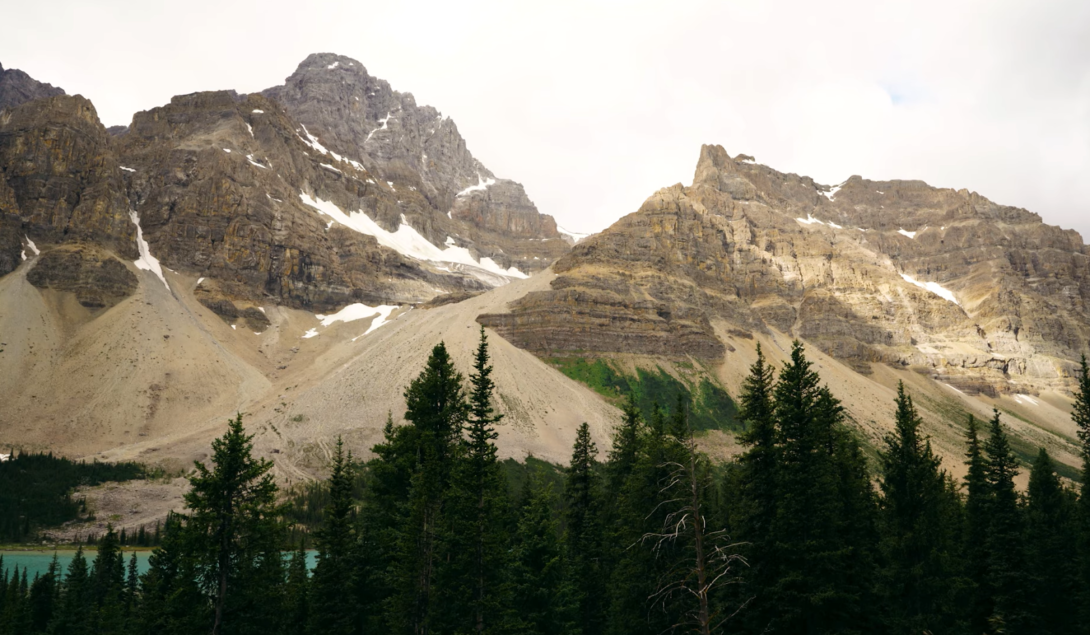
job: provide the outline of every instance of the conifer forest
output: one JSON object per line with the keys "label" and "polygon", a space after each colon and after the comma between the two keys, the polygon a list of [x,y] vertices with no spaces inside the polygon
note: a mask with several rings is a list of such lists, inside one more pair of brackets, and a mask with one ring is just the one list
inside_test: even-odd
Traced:
{"label": "conifer forest", "polygon": [[[1090,632],[1090,372],[1083,358],[1074,413],[1084,458],[1082,485],[1061,478],[1044,448],[1031,465],[1025,492],[1014,486],[1020,468],[998,411],[990,421],[967,420],[963,479],[945,471],[921,428],[921,418],[903,384],[887,411],[895,425],[871,457],[844,421],[844,408],[819,377],[797,341],[788,362],[777,368],[758,353],[737,404],[744,452],[728,463],[701,454],[684,403],[643,406],[630,397],[608,447],[596,447],[586,423],[579,429],[567,468],[531,467],[515,473],[498,459],[495,438],[504,418],[496,411],[488,344],[483,328],[472,368],[463,376],[441,342],[405,392],[405,425],[389,420],[371,459],[359,462],[338,443],[327,480],[306,496],[287,496],[272,478],[270,460],[255,457],[241,414],[231,420],[207,462],[193,466],[185,508],[165,521],[144,574],[112,530],[99,538],[97,548],[30,579],[25,569],[0,565],[0,634],[298,635],[431,634],[619,635],[702,634],[1069,634]],[[12,536],[30,530],[0,518],[0,529]],[[314,531],[292,531],[307,514]],[[308,566],[306,550],[317,550],[316,566]],[[321,499],[304,514],[302,500]]]}

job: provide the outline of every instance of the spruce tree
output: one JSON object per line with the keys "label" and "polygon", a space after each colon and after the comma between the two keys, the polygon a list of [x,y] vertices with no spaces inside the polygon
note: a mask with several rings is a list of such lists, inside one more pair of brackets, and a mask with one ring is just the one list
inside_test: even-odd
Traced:
{"label": "spruce tree", "polygon": [[306,632],[310,619],[309,599],[310,581],[308,574],[307,557],[303,541],[293,553],[288,569],[284,592],[284,613],[280,631],[281,635],[301,635]]}
{"label": "spruce tree", "polygon": [[584,421],[578,429],[570,463],[566,471],[565,508],[567,558],[572,571],[576,573],[575,586],[579,603],[578,626],[583,633],[601,633],[604,627],[605,611],[603,587],[605,586],[602,537],[602,521],[601,490],[597,460],[597,448],[591,437],[588,424]]}
{"label": "spruce tree", "polygon": [[55,553],[45,574],[36,578],[30,589],[29,595],[30,633],[45,633],[55,611],[56,600],[60,592],[60,567],[56,553]]}
{"label": "spruce tree", "polygon": [[1083,355],[1077,377],[1077,385],[1072,418],[1076,426],[1083,461],[1082,472],[1082,482],[1078,504],[1079,528],[1079,552],[1081,564],[1081,589],[1082,593],[1081,616],[1084,623],[1090,623],[1090,369],[1085,355]]}
{"label": "spruce tree", "polygon": [[503,419],[493,408],[494,384],[486,334],[482,326],[470,380],[469,409],[451,473],[450,484],[445,497],[442,523],[438,537],[441,564],[437,579],[437,603],[433,610],[432,623],[443,624],[443,630],[450,632],[497,632],[505,626],[504,612],[509,608],[508,587],[503,575],[509,568],[505,547],[505,523],[508,511],[507,486],[497,458],[495,426]]}
{"label": "spruce tree", "polygon": [[965,617],[972,633],[986,633],[989,628],[989,619],[993,612],[993,603],[988,584],[989,567],[988,542],[989,513],[993,497],[988,481],[988,462],[979,439],[979,426],[974,416],[970,415],[966,434],[968,448],[966,456],[967,473],[965,479],[967,493],[965,506],[966,524],[964,547],[966,573],[973,584],[970,590],[970,600],[967,604]]}
{"label": "spruce tree", "polygon": [[405,417],[414,428],[415,460],[411,473],[407,501],[402,508],[396,547],[397,553],[391,564],[391,577],[395,585],[395,592],[387,615],[396,631],[424,635],[432,631],[430,622],[437,562],[436,537],[455,455],[459,448],[457,442],[469,409],[462,383],[463,377],[457,371],[442,341],[433,350],[422,373],[412,381],[405,393],[407,411]]}
{"label": "spruce tree", "polygon": [[201,462],[195,462],[196,473],[189,478],[191,489],[184,498],[191,513],[186,528],[195,542],[199,577],[202,586],[212,599],[213,615],[210,629],[213,635],[246,631],[273,630],[276,619],[265,611],[261,603],[270,600],[282,575],[282,561],[278,545],[282,529],[280,520],[281,510],[277,503],[277,487],[270,473],[273,464],[266,459],[255,459],[252,455],[252,435],[246,435],[241,414],[228,422],[228,429],[224,436],[212,442],[211,470]]}
{"label": "spruce tree", "polygon": [[124,610],[124,566],[120,550],[120,541],[118,533],[113,530],[112,526],[108,526],[107,531],[99,542],[98,550],[91,569],[90,582],[93,608],[91,618],[95,626],[96,633],[122,633],[125,627]]}
{"label": "spruce tree", "polygon": [[354,471],[350,454],[345,456],[342,439],[338,437],[334,451],[331,473],[328,481],[329,501],[323,513],[323,522],[315,537],[318,551],[318,559],[313,575],[308,603],[310,608],[310,632],[334,635],[349,635],[356,630],[359,619],[359,609],[355,601],[353,573],[356,542],[356,527],[354,515],[353,488]]}
{"label": "spruce tree", "polygon": [[941,469],[941,460],[933,452],[929,441],[924,438],[920,429],[922,422],[911,399],[900,382],[898,387],[894,432],[885,436],[885,448],[880,454],[880,503],[881,559],[880,583],[885,611],[885,623],[890,633],[949,632],[956,621],[954,589],[956,573],[955,519],[949,517],[950,502],[945,473]]}
{"label": "spruce tree", "polygon": [[737,539],[742,542],[749,566],[745,573],[746,586],[741,593],[749,602],[741,620],[756,630],[768,623],[775,609],[767,600],[766,594],[776,577],[775,562],[771,555],[771,529],[776,513],[778,493],[777,482],[777,467],[776,426],[773,408],[774,370],[766,361],[759,343],[756,348],[757,358],[743,384],[738,417],[745,429],[739,438],[746,450],[738,460],[738,469],[731,483],[737,490],[736,496],[732,497],[732,521]]}
{"label": "spruce tree", "polygon": [[1062,487],[1049,454],[1042,447],[1031,470],[1026,509],[1026,532],[1027,558],[1030,569],[1029,582],[1030,592],[1028,600],[1032,614],[1030,625],[1032,632],[1044,635],[1073,635],[1081,630],[1077,612],[1070,609],[1078,603],[1079,573],[1077,562],[1070,557],[1070,548],[1077,534],[1075,494]]}
{"label": "spruce tree", "polygon": [[1002,425],[999,411],[995,409],[989,427],[990,435],[984,446],[988,459],[987,482],[991,492],[986,543],[988,554],[987,580],[993,607],[990,623],[993,629],[1016,635],[1032,632],[1028,619],[1026,600],[1027,593],[1024,530],[1018,494],[1013,483],[1018,470],[1017,463]]}
{"label": "spruce tree", "polygon": [[212,606],[208,596],[199,588],[196,546],[184,526],[185,518],[171,512],[159,529],[159,546],[149,555],[149,570],[141,577],[141,600],[137,614],[138,632],[157,635],[180,635],[207,631],[211,622]]}
{"label": "spruce tree", "polygon": [[68,566],[60,602],[60,610],[50,628],[52,632],[70,635],[81,635],[93,633],[92,617],[94,604],[88,566],[80,546]]}
{"label": "spruce tree", "polygon": [[556,514],[557,501],[550,484],[545,484],[538,473],[530,474],[525,499],[518,523],[514,548],[513,611],[522,623],[520,628],[507,632],[521,632],[527,635],[580,635],[577,623],[578,606],[566,567]]}

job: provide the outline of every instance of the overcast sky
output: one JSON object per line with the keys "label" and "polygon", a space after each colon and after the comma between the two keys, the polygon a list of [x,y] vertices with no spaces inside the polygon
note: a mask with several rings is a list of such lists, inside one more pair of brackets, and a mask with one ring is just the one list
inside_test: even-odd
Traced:
{"label": "overcast sky", "polygon": [[657,189],[677,182],[690,183],[701,143],[721,143],[732,155],[743,152],[780,171],[810,175],[821,183],[838,184],[854,173],[873,179],[922,179],[935,186],[972,189],[999,203],[1021,206],[1090,239],[1090,3],[1085,0],[1021,2],[934,0],[903,2],[589,2],[428,2],[242,2],[195,0],[178,3],[103,1],[7,2],[0,63],[92,99],[106,125],[129,123],[132,113],[166,103],[172,95],[227,87],[250,93],[282,82],[309,52],[337,52],[360,60],[370,73],[454,118],[474,155],[500,176],[522,182],[539,209],[573,231],[598,231],[636,208]]}

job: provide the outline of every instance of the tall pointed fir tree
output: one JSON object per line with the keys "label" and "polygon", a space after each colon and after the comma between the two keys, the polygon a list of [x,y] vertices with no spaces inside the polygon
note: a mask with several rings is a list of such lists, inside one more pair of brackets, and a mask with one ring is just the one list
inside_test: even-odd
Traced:
{"label": "tall pointed fir tree", "polygon": [[70,635],[88,635],[94,632],[91,618],[93,610],[93,598],[90,577],[86,559],[80,546],[69,563],[60,600],[59,612],[51,628],[52,632]]}
{"label": "tall pointed fir tree", "polygon": [[1029,621],[1026,603],[1028,593],[1023,521],[1014,479],[1018,471],[1017,462],[1001,422],[999,410],[995,410],[989,426],[990,435],[984,446],[988,459],[987,480],[991,495],[986,543],[988,551],[988,582],[993,608],[990,620],[992,629],[1015,635],[1033,632]]}
{"label": "tall pointed fir tree", "polygon": [[776,428],[773,399],[775,376],[773,368],[767,363],[759,343],[756,349],[757,358],[744,382],[740,402],[739,419],[744,425],[741,441],[746,450],[738,460],[739,467],[730,483],[738,492],[731,502],[733,528],[750,565],[744,573],[746,583],[740,594],[748,604],[741,616],[742,621],[754,630],[760,630],[769,622],[775,609],[767,600],[765,594],[775,578],[774,560],[771,556],[771,531],[777,505],[777,465]]}
{"label": "tall pointed fir tree", "polygon": [[498,633],[508,629],[509,589],[505,576],[509,569],[506,545],[506,531],[508,508],[506,480],[497,458],[495,426],[503,419],[493,408],[494,385],[487,338],[482,326],[470,380],[469,409],[452,469],[438,535],[439,567],[436,585],[436,600],[430,621],[442,632]]}
{"label": "tall pointed fir tree", "polygon": [[107,531],[99,541],[97,553],[92,565],[90,574],[92,601],[92,612],[90,616],[96,633],[109,634],[119,634],[124,632],[124,600],[123,595],[125,570],[120,551],[119,535],[108,525]]}
{"label": "tall pointed fir tree", "polygon": [[252,435],[246,435],[240,414],[228,422],[228,429],[224,436],[212,442],[211,470],[201,462],[195,462],[195,474],[189,478],[191,489],[184,498],[191,513],[185,527],[195,542],[199,579],[213,606],[211,635],[223,633],[267,633],[275,630],[276,617],[266,609],[284,575],[279,543],[282,536],[281,509],[277,503],[277,487],[270,473],[273,464],[266,459],[255,459],[252,455]]}
{"label": "tall pointed fir tree", "polygon": [[901,382],[898,387],[894,432],[885,436],[885,448],[880,454],[880,502],[881,560],[880,583],[887,633],[951,632],[957,620],[955,608],[957,515],[955,494],[948,489],[945,473],[941,469],[941,462],[920,430],[922,422],[911,398]]}
{"label": "tall pointed fir tree", "polygon": [[1076,500],[1073,492],[1064,488],[1055,472],[1055,466],[1046,450],[1041,448],[1032,468],[1029,482],[1026,509],[1026,540],[1029,568],[1028,585],[1030,589],[1028,601],[1032,615],[1030,626],[1033,632],[1042,635],[1074,635],[1080,631],[1079,613],[1070,609],[1079,602],[1079,570],[1077,561],[1070,557],[1070,547],[1075,541],[1078,530],[1076,519]]}
{"label": "tall pointed fir tree", "polygon": [[565,500],[566,543],[569,566],[575,574],[575,584],[579,606],[578,617],[578,627],[584,633],[602,633],[604,628],[605,610],[603,589],[606,583],[604,576],[604,557],[602,541],[602,523],[601,486],[597,461],[597,448],[591,437],[589,426],[585,421],[578,429],[569,467],[566,471]]}
{"label": "tall pointed fir tree", "polygon": [[354,472],[351,455],[346,456],[342,439],[338,437],[333,456],[331,473],[328,480],[329,500],[323,514],[323,522],[316,534],[317,558],[308,599],[310,632],[334,635],[350,635],[358,630],[360,611],[354,591],[354,558],[356,546],[356,525],[354,515],[353,486]]}
{"label": "tall pointed fir tree", "polygon": [[820,382],[800,342],[794,342],[790,360],[780,373],[774,392],[779,446],[777,477],[779,499],[771,532],[771,557],[775,560],[776,578],[768,592],[769,601],[776,609],[771,625],[786,632],[826,633],[859,631],[870,628],[866,612],[871,608],[869,598],[860,596],[869,584],[855,574],[867,571],[859,564],[869,557],[872,545],[866,544],[873,522],[869,484],[860,480],[861,454],[853,440],[842,435],[842,406]]}
{"label": "tall pointed fir tree", "polygon": [[513,595],[512,606],[521,624],[506,632],[520,632],[529,635],[581,635],[577,623],[578,602],[567,572],[555,509],[559,506],[552,488],[538,473],[530,473],[526,488],[527,492],[520,512],[513,551]]}
{"label": "tall pointed fir tree", "polygon": [[293,553],[287,569],[287,575],[284,590],[284,607],[280,631],[281,635],[301,635],[306,633],[310,620],[309,599],[310,583],[307,560],[304,543],[301,541],[298,547]]}
{"label": "tall pointed fir tree", "polygon": [[194,542],[184,526],[185,517],[171,513],[167,517],[159,533],[161,544],[149,555],[149,569],[141,578],[141,600],[137,612],[138,632],[159,635],[180,635],[207,631],[211,622],[212,604],[199,586],[197,555]]}
{"label": "tall pointed fir tree", "polygon": [[1082,482],[1078,504],[1079,530],[1079,551],[1081,566],[1081,616],[1084,623],[1090,624],[1090,368],[1085,355],[1083,355],[1077,377],[1077,386],[1072,418],[1076,426],[1083,461],[1082,474]]}
{"label": "tall pointed fir tree", "polygon": [[989,565],[988,532],[993,494],[988,482],[988,463],[979,436],[979,426],[975,418],[970,414],[966,435],[968,449],[966,455],[967,474],[965,478],[966,492],[965,512],[966,516],[966,526],[963,551],[967,576],[973,581],[965,616],[971,633],[987,633],[994,606],[988,583]]}
{"label": "tall pointed fir tree", "polygon": [[405,393],[407,411],[405,417],[415,429],[415,460],[409,480],[408,499],[402,510],[397,539],[396,555],[392,562],[391,580],[396,588],[386,613],[394,632],[426,635],[433,631],[430,624],[437,562],[436,537],[453,464],[459,447],[457,442],[469,409],[463,386],[463,377],[455,368],[443,342],[435,346],[421,374],[413,380]]}

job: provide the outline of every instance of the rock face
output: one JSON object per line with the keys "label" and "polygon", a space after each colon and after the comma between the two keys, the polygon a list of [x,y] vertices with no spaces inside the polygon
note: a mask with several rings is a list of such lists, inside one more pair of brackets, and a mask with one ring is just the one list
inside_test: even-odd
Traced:
{"label": "rock face", "polygon": [[29,101],[44,98],[66,94],[62,89],[48,84],[36,81],[23,71],[16,69],[5,69],[0,64],[0,110],[10,109]]}
{"label": "rock face", "polygon": [[62,95],[35,100],[0,112],[0,275],[10,272],[20,263],[24,240],[29,240],[43,246],[62,242],[85,241],[100,245],[129,260],[139,257],[124,184],[114,151],[91,103],[82,97]]}
{"label": "rock face", "polygon": [[330,152],[358,162],[382,180],[415,188],[425,203],[418,212],[428,217],[426,224],[436,223],[443,217],[460,222],[460,235],[472,242],[475,250],[507,267],[513,266],[525,272],[540,270],[567,251],[552,217],[540,214],[519,183],[498,178],[470,153],[454,122],[431,106],[418,106],[411,94],[394,91],[386,81],[369,76],[362,63],[347,57],[324,53],[308,56],[282,86],[271,88],[262,93],[282,104],[293,119],[301,123],[303,136],[312,135]]}
{"label": "rock face", "polygon": [[497,329],[508,339],[540,354],[590,355],[619,352],[718,359],[723,353],[720,330],[764,331],[773,329],[801,337],[865,374],[873,363],[915,368],[968,392],[1021,393],[1067,388],[1074,363],[1090,341],[1090,252],[1076,232],[1045,225],[1037,215],[1020,209],[998,205],[972,192],[933,188],[919,181],[869,181],[855,175],[835,188],[819,184],[807,177],[780,173],[743,156],[732,158],[719,146],[703,146],[692,186],[676,185],[656,192],[638,211],[578,245],[553,267],[559,275],[550,290],[531,294],[512,304],[511,313],[482,315],[479,322]]}
{"label": "rock face", "polygon": [[[476,292],[546,267],[568,250],[550,217],[539,214],[519,184],[507,180],[469,188],[494,176],[470,155],[453,122],[367,74],[357,61],[323,54],[306,60],[284,86],[251,96],[222,91],[178,96],[165,106],[136,114],[128,127],[103,128],[90,102],[80,97],[46,96],[60,91],[15,71],[4,71],[1,95],[14,106],[0,112],[0,276],[17,268],[30,240],[46,250],[65,243],[94,244],[130,261],[140,258],[138,228],[150,254],[166,266],[208,279],[200,289],[201,301],[228,320],[265,302],[327,312],[357,301],[371,305],[425,302],[438,294]],[[383,107],[388,114],[381,124],[375,121]],[[256,328],[262,319],[253,314],[247,318]]]}
{"label": "rock face", "polygon": [[90,246],[72,245],[63,245],[42,255],[27,274],[27,280],[36,287],[74,293],[77,301],[85,307],[95,309],[112,306],[134,293],[138,285],[138,279],[122,262],[102,250]]}

